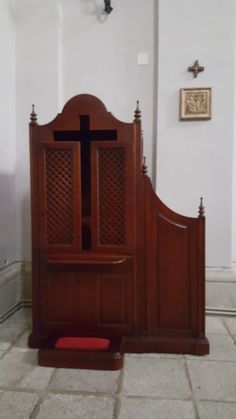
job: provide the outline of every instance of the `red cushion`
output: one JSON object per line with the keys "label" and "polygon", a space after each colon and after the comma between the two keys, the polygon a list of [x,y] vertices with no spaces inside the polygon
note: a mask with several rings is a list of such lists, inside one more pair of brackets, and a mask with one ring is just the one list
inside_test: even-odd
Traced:
{"label": "red cushion", "polygon": [[110,341],[109,339],[90,337],[61,337],[56,341],[55,346],[56,349],[75,349],[86,350],[103,351],[108,350],[110,345]]}

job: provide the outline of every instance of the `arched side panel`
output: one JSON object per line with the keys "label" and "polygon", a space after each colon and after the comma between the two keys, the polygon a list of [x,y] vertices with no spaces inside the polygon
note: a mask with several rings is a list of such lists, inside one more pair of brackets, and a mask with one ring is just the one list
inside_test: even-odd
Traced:
{"label": "arched side panel", "polygon": [[200,266],[199,252],[198,219],[185,217],[173,212],[162,203],[155,195],[149,184],[147,202],[147,257],[148,261],[147,266],[148,302],[148,327],[150,335],[169,337],[198,337],[199,294]]}

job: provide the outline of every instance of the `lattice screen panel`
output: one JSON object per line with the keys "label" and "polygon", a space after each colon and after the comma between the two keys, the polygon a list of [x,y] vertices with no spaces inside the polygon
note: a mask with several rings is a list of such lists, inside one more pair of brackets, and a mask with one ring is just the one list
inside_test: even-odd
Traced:
{"label": "lattice screen panel", "polygon": [[66,245],[73,244],[74,239],[73,226],[73,191],[72,150],[68,148],[66,149],[45,149],[46,187],[46,212],[47,216],[46,223],[46,239],[48,244],[53,245]]}
{"label": "lattice screen panel", "polygon": [[99,188],[99,243],[102,245],[124,245],[126,242],[126,166],[126,151],[124,147],[115,148],[99,149],[99,174],[98,178]]}

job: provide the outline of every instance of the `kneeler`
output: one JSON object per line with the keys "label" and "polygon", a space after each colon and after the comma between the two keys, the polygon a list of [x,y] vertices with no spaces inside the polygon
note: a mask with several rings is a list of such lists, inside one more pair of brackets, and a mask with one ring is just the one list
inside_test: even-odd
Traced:
{"label": "kneeler", "polygon": [[29,347],[39,348],[39,365],[62,367],[106,369],[122,368],[124,352],[165,352],[203,355],[209,353],[209,345],[205,333],[205,221],[203,204],[201,199],[198,217],[192,218],[175,213],[160,200],[153,190],[142,153],[141,113],[137,102],[133,123],[125,123],[116,119],[98,98],[85,94],[74,97],[67,102],[60,114],[46,125],[39,125],[34,107],[31,114],[30,135],[32,241],[32,302],[33,324],[29,340]]}

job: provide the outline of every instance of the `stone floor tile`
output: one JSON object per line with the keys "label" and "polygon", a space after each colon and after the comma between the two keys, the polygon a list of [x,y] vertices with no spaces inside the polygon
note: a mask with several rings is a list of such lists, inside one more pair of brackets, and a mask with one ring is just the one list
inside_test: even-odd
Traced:
{"label": "stone floor tile", "polygon": [[48,384],[51,378],[52,373],[54,370],[53,368],[41,367],[35,367],[29,372],[27,374],[21,381],[19,385],[20,388],[25,389],[30,389],[39,390],[45,388]]}
{"label": "stone floor tile", "polygon": [[188,360],[187,363],[189,371],[192,384],[193,391],[196,398],[201,400],[224,401],[236,401],[236,362],[199,361],[191,360],[193,361]]}
{"label": "stone floor tile", "polygon": [[195,413],[193,405],[191,401],[175,400],[157,400],[145,398],[123,398],[121,401],[121,409],[119,414],[118,419],[170,419],[195,419]]}
{"label": "stone floor tile", "polygon": [[106,397],[85,396],[77,395],[79,396],[71,395],[49,395],[43,402],[40,407],[39,412],[36,417],[38,419],[43,419],[47,418],[54,419],[111,419],[113,418],[114,400],[110,398]]}
{"label": "stone floor tile", "polygon": [[[6,351],[11,345],[11,343],[9,342],[1,341],[0,339],[0,351]],[[1,340],[1,335],[0,338]]]}
{"label": "stone floor tile", "polygon": [[123,356],[125,356],[125,360],[126,360],[130,359],[135,358],[144,359],[142,358],[149,359],[147,358],[156,359],[161,359],[161,355],[163,354],[157,353],[127,353]]}
{"label": "stone floor tile", "polygon": [[0,324],[0,351],[3,347],[4,350],[12,344],[24,331],[29,325],[31,314],[31,310],[27,309],[21,309],[15,313],[5,321],[4,322]]}
{"label": "stone floor tile", "polygon": [[228,333],[224,325],[222,318],[213,316],[206,316],[206,335],[211,334],[226,334]]}
{"label": "stone floor tile", "polygon": [[236,417],[236,403],[211,402],[209,402],[205,401],[205,402],[202,401],[197,403],[197,405],[199,413],[199,418],[202,419],[235,419]]}
{"label": "stone floor tile", "polygon": [[235,361],[236,363],[236,346],[234,343],[233,339],[228,335],[216,335],[210,334],[208,337],[210,345],[210,354],[202,357],[190,355],[188,355],[184,356],[188,359],[194,359],[200,361],[207,361],[211,360],[222,361]]}
{"label": "stone floor tile", "polygon": [[119,379],[120,375],[120,371],[103,371],[71,369],[58,369],[55,374],[50,386],[54,390],[60,390],[80,392],[92,392],[107,393],[113,394],[117,391],[118,387]]}
{"label": "stone floor tile", "polygon": [[204,357],[203,359],[210,360],[234,361],[236,362],[236,347],[231,337],[230,336],[220,335],[211,335],[209,336],[210,346],[210,354]]}
{"label": "stone floor tile", "polygon": [[28,419],[30,416],[34,408],[38,401],[37,395],[22,392],[4,391],[0,391],[0,419]]}
{"label": "stone floor tile", "polygon": [[24,352],[17,352],[11,351],[5,355],[3,359],[0,360],[0,387],[11,387],[13,386],[17,389],[21,388],[32,389],[41,389],[45,387],[48,383],[50,379],[53,369],[49,368],[44,368],[37,366],[37,355],[34,351]]}
{"label": "stone floor tile", "polygon": [[163,354],[160,354],[160,358],[163,359],[168,359],[181,360],[181,359],[183,360],[184,359],[184,355],[180,354],[173,354],[169,353],[165,354],[161,353]]}
{"label": "stone floor tile", "polygon": [[224,320],[225,325],[226,325],[229,330],[231,334],[236,335],[236,317],[230,317],[232,318],[225,317]]}
{"label": "stone floor tile", "polygon": [[23,328],[28,325],[31,324],[32,313],[31,309],[23,308],[21,308],[21,309],[17,311],[4,322],[3,324],[9,327],[10,326],[12,325],[17,326]]}
{"label": "stone floor tile", "polygon": [[31,358],[30,362],[25,362],[25,352],[8,352],[0,362],[0,386],[9,386],[18,385],[24,376],[32,370],[32,364],[33,360]]}
{"label": "stone floor tile", "polygon": [[153,396],[165,398],[187,398],[190,394],[190,390],[187,378],[186,376],[184,362],[180,360],[158,359],[152,359],[136,358],[128,358],[125,362],[124,373],[123,392],[125,395],[142,396]]}
{"label": "stone floor tile", "polygon": [[30,333],[28,329],[15,340],[11,349],[13,351],[28,351],[30,350],[28,346],[28,338]]}
{"label": "stone floor tile", "polygon": [[0,348],[4,350],[10,347],[11,344],[20,336],[23,331],[19,326],[13,324],[8,326],[4,323],[0,325]]}
{"label": "stone floor tile", "polygon": [[141,354],[137,353],[127,353],[129,354],[125,354],[125,359],[128,359],[134,357],[141,359],[141,358],[150,359],[172,359],[177,360],[184,359],[184,355],[179,354],[175,354],[167,353],[169,354],[159,353],[145,353]]}

